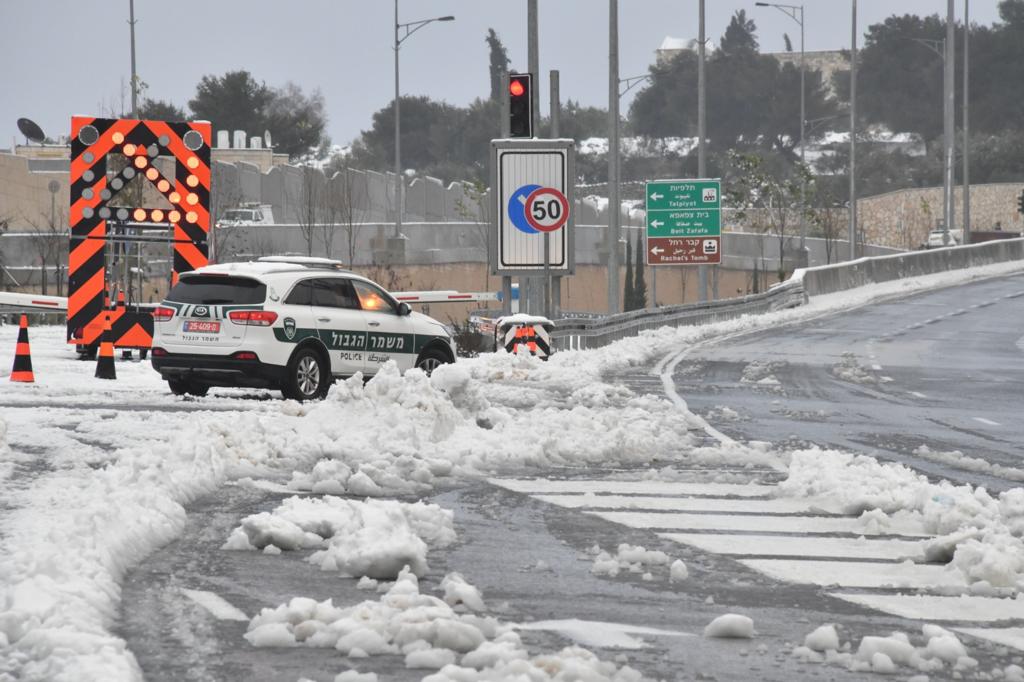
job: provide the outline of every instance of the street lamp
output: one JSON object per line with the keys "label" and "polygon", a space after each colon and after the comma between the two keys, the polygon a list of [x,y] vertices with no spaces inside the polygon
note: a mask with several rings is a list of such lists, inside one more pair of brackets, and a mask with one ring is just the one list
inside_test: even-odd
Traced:
{"label": "street lamp", "polygon": [[[395,212],[395,237],[397,238],[401,235],[403,204],[402,197],[403,181],[402,176],[400,146],[400,106],[399,83],[399,56],[401,44],[414,33],[429,23],[453,21],[455,17],[450,15],[405,23],[398,23],[398,0],[395,0],[394,7],[395,25],[394,43],[395,65],[395,84],[394,107],[395,129],[395,189],[394,193],[396,205]],[[399,36],[402,29],[404,29],[404,35]]]}
{"label": "street lamp", "polygon": [[[804,27],[804,6],[762,2],[756,2],[754,6],[763,7],[774,7],[789,17],[799,25],[800,29],[800,146],[801,164],[805,166],[805,72]],[[801,194],[800,229],[800,248],[801,258],[806,257],[806,224],[805,220],[806,204],[806,179],[802,178]]]}

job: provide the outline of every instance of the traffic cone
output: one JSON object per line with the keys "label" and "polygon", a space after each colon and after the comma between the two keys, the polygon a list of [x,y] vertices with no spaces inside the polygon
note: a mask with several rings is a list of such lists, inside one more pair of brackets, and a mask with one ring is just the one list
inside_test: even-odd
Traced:
{"label": "traffic cone", "polygon": [[116,380],[116,374],[111,328],[110,324],[109,313],[104,313],[104,319],[103,328],[95,375],[96,378]]}
{"label": "traffic cone", "polygon": [[19,330],[13,367],[10,377],[10,381],[17,382],[34,383],[34,374],[32,368],[28,332],[28,320],[27,315],[22,314],[20,320]]}

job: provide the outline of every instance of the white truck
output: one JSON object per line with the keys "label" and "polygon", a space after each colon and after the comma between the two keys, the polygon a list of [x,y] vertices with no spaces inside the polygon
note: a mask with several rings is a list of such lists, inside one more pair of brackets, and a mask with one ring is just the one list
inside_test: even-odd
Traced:
{"label": "white truck", "polygon": [[216,223],[216,227],[227,227],[261,225],[275,225],[271,204],[248,203],[234,208],[226,209]]}

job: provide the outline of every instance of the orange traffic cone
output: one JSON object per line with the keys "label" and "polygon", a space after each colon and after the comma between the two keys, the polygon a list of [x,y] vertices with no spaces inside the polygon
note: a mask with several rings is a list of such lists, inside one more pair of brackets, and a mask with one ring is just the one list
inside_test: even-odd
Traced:
{"label": "orange traffic cone", "polygon": [[10,377],[10,381],[17,382],[34,383],[34,374],[32,368],[28,332],[28,320],[27,315],[22,314],[20,320],[19,330],[13,367]]}
{"label": "orange traffic cone", "polygon": [[109,313],[104,313],[104,319],[103,328],[95,375],[96,378],[116,380],[116,373],[111,328],[110,324]]}

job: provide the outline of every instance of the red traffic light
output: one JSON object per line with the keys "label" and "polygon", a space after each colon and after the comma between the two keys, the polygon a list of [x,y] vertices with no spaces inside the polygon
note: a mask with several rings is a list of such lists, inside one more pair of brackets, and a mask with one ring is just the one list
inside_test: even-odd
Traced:
{"label": "red traffic light", "polygon": [[515,97],[519,97],[526,93],[526,89],[522,81],[518,79],[510,79],[509,90],[511,95]]}

